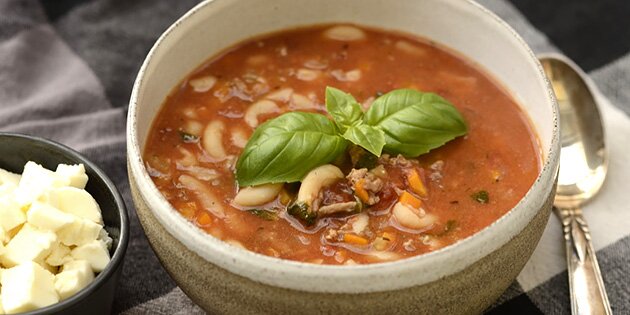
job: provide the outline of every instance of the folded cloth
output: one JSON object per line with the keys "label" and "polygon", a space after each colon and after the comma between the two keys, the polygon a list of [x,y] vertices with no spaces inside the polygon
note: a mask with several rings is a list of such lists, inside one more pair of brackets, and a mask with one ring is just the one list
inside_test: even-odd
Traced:
{"label": "folded cloth", "polygon": [[[114,307],[117,314],[194,314],[203,312],[189,300],[165,273],[147,243],[134,211],[130,196],[125,163],[125,123],[127,103],[134,78],[144,57],[161,32],[179,16],[197,3],[193,0],[124,0],[1,0],[0,5],[0,130],[19,132],[46,137],[66,144],[80,151],[104,169],[120,189],[131,212],[132,236]],[[630,178],[630,149],[626,138],[630,135],[630,92],[628,88],[630,81],[630,21],[626,18],[630,12],[630,3],[611,0],[593,1],[531,1],[483,0],[484,4],[514,27],[537,52],[563,52],[585,68],[602,90],[601,109],[605,122],[607,143],[610,149],[610,175],[601,194],[585,209],[614,313],[630,314],[630,211],[626,211],[630,199],[624,181]],[[488,312],[493,313],[529,313],[566,314],[570,312],[565,262],[560,225],[553,216],[532,258],[514,283]]]}

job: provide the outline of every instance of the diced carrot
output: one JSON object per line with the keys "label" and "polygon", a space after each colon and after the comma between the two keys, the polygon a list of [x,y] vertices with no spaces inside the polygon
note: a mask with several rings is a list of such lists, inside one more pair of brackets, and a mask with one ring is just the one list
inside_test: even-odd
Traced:
{"label": "diced carrot", "polygon": [[197,222],[199,225],[204,226],[208,225],[212,223],[212,219],[208,213],[204,212],[202,212],[197,218]]}
{"label": "diced carrot", "polygon": [[355,194],[358,196],[360,200],[364,202],[368,202],[369,198],[369,194],[363,187],[365,179],[361,179],[355,184],[354,191],[355,189]]}
{"label": "diced carrot", "polygon": [[344,234],[343,239],[345,243],[347,243],[359,245],[366,245],[370,242],[367,239],[357,235],[353,234]]}
{"label": "diced carrot", "polygon": [[399,198],[399,202],[400,202],[405,205],[409,206],[415,209],[419,209],[422,205],[422,201],[421,200],[410,193],[406,191],[403,191]]}
{"label": "diced carrot", "polygon": [[407,179],[410,187],[412,191],[422,197],[424,197],[427,195],[427,191],[425,186],[422,181],[417,171],[418,170],[413,169],[407,176]]}

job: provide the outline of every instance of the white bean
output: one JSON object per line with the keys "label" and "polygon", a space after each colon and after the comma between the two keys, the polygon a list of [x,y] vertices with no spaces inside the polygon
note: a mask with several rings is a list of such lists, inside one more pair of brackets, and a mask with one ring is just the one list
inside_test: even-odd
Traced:
{"label": "white bean", "polygon": [[302,181],[298,194],[297,201],[310,206],[313,200],[318,196],[319,192],[322,188],[332,184],[339,180],[344,178],[343,172],[337,167],[331,164],[328,164],[317,167],[309,172]]}
{"label": "white bean", "polygon": [[347,72],[337,69],[338,70],[334,70],[329,73],[339,81],[346,82],[355,82],[361,79],[362,74],[361,70],[357,69],[351,70]]}
{"label": "white bean", "polygon": [[389,251],[371,251],[366,254],[372,258],[374,258],[379,261],[392,261],[397,260],[401,258],[401,255],[397,253]]}
{"label": "white bean", "polygon": [[324,36],[330,39],[342,41],[353,41],[365,39],[366,35],[364,31],[356,27],[352,26],[344,25],[335,26],[324,31]]}
{"label": "white bean", "polygon": [[304,64],[305,67],[310,69],[321,70],[325,69],[328,67],[328,63],[325,61],[311,59],[307,61]]}
{"label": "white bean", "polygon": [[302,69],[302,68],[297,70],[296,76],[299,80],[306,81],[311,81],[315,80],[320,76],[321,72],[320,70]]}
{"label": "white bean", "polygon": [[199,137],[201,134],[203,130],[203,126],[200,122],[191,120],[190,121],[186,121],[182,128],[186,133]]}
{"label": "white bean", "polygon": [[289,88],[285,88],[269,93],[266,97],[267,99],[275,101],[283,102],[287,102],[290,100],[293,93],[293,89]]}
{"label": "white bean", "polygon": [[254,128],[259,125],[258,116],[264,114],[279,112],[279,108],[274,101],[267,100],[260,100],[249,107],[246,112],[244,116],[244,120],[250,127]]}
{"label": "white bean", "polygon": [[397,222],[401,225],[408,228],[415,229],[422,229],[427,227],[433,224],[436,220],[435,216],[428,214],[423,215],[417,210],[411,208],[399,202],[393,206],[392,213]]}
{"label": "white bean", "polygon": [[205,151],[212,157],[216,159],[224,159],[226,155],[222,140],[225,127],[224,123],[219,120],[214,120],[209,123],[206,127],[203,134],[202,141],[202,145]]}
{"label": "white bean", "polygon": [[425,49],[424,49],[406,41],[400,40],[395,43],[395,47],[401,51],[411,55],[417,56],[421,56],[425,54],[427,54],[426,53]]}
{"label": "white bean", "polygon": [[194,91],[200,93],[206,92],[208,91],[216,84],[217,80],[214,76],[206,76],[195,79],[189,81],[189,85],[192,86]]}
{"label": "white bean", "polygon": [[251,186],[240,189],[236,196],[234,198],[234,203],[238,205],[247,207],[254,206],[258,206],[269,202],[276,198],[282,188],[283,184],[281,183],[276,183],[274,184],[266,184],[255,186]]}
{"label": "white bean", "polygon": [[316,104],[310,99],[302,94],[294,93],[291,97],[291,104],[292,109],[312,109],[316,108]]}
{"label": "white bean", "polygon": [[198,163],[197,158],[195,155],[188,150],[180,147],[179,150],[183,157],[177,160],[177,164],[178,168],[181,167],[189,167],[197,164]]}
{"label": "white bean", "polygon": [[346,72],[346,77],[347,81],[354,82],[355,82],[361,79],[362,75],[362,74],[361,70],[357,69],[356,69]]}
{"label": "white bean", "polygon": [[248,141],[249,137],[244,129],[239,127],[233,127],[231,131],[231,140],[233,144],[234,145],[240,148],[244,148],[246,145]]}
{"label": "white bean", "polygon": [[195,178],[191,176],[187,175],[181,175],[178,180],[186,189],[194,193],[197,197],[199,201],[204,209],[209,211],[218,218],[222,218],[226,215],[224,209],[222,206],[220,201],[202,182]]}

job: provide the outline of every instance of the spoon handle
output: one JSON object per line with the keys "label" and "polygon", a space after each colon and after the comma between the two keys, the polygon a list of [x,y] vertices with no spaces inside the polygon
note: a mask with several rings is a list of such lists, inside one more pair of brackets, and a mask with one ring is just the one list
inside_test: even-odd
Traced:
{"label": "spoon handle", "polygon": [[591,242],[591,238],[588,226],[583,216],[581,208],[565,209],[554,208],[562,223],[566,247],[566,254],[568,266],[568,274],[570,290],[572,314],[576,315],[589,314],[612,314],[611,308],[609,303],[594,249]]}

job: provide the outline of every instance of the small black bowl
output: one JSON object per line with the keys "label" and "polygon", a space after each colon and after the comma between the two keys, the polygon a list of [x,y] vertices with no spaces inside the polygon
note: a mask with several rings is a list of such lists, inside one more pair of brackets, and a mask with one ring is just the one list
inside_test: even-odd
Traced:
{"label": "small black bowl", "polygon": [[121,196],[113,183],[98,167],[75,151],[61,144],[44,139],[26,135],[0,132],[0,168],[17,173],[21,173],[25,164],[29,161],[33,161],[48,169],[55,170],[58,164],[84,164],[89,179],[85,189],[94,197],[101,209],[105,227],[113,241],[112,247],[110,251],[111,261],[103,271],[97,275],[92,283],[72,297],[50,306],[22,314],[36,315],[49,314],[111,314],[112,307],[116,286],[121,274],[123,262],[129,239],[129,223],[128,214]]}

